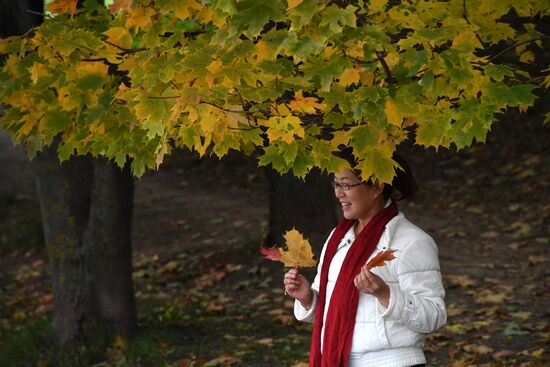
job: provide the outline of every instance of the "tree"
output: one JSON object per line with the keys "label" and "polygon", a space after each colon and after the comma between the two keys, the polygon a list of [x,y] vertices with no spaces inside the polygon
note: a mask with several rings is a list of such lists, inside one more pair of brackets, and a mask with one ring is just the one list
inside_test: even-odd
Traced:
{"label": "tree", "polygon": [[[436,1],[206,0],[120,0],[108,9],[91,0],[78,10],[73,0],[56,0],[52,9],[57,14],[26,35],[1,41],[0,51],[7,59],[0,73],[0,98],[6,110],[1,123],[17,142],[24,143],[31,156],[60,138],[56,151],[62,161],[78,156],[104,157],[122,167],[130,163],[134,175],[139,176],[148,168],[157,168],[174,147],[186,147],[203,154],[225,155],[231,149],[258,155],[258,164],[303,178],[315,167],[325,172],[337,172],[347,163],[333,154],[342,146],[352,146],[363,177],[390,183],[399,165],[391,158],[398,145],[409,139],[426,147],[468,147],[474,140],[483,142],[498,113],[509,107],[529,108],[535,99],[534,89],[550,85],[550,77],[541,72],[549,65],[539,65],[533,53],[549,39],[539,28],[549,16],[548,1]],[[503,56],[514,53],[518,62],[508,63]],[[528,63],[535,67],[529,73],[521,68]]]}
{"label": "tree", "polygon": [[[60,165],[56,150],[59,141],[58,137],[51,145],[39,152],[31,165],[36,180],[40,202],[45,240],[50,260],[54,295],[53,333],[58,343],[65,344],[100,334],[131,336],[138,324],[132,282],[131,259],[131,221],[133,202],[133,181],[128,167],[121,169],[104,158],[93,158],[89,156],[72,157]],[[42,1],[20,3],[2,2],[0,6],[4,8],[6,17],[14,23],[3,22],[2,36],[24,33],[41,19],[33,18],[33,13],[41,13]]]}

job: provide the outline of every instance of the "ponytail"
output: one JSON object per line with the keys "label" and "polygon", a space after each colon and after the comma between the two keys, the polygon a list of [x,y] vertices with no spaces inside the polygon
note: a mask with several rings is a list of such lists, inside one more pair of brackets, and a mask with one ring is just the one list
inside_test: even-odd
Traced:
{"label": "ponytail", "polygon": [[396,176],[394,177],[391,185],[387,184],[384,185],[383,194],[384,200],[391,198],[392,200],[397,201],[404,199],[406,200],[415,201],[418,188],[417,184],[411,169],[410,168],[404,157],[397,153],[394,153],[392,159],[401,166],[396,171]]}

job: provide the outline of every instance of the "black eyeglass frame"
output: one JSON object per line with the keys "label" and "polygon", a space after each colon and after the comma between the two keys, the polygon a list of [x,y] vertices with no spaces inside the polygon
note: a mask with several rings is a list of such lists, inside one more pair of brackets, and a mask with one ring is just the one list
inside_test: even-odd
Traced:
{"label": "black eyeglass frame", "polygon": [[331,183],[334,190],[340,189],[343,191],[349,191],[351,188],[362,185],[363,183],[352,184],[342,183],[338,183],[334,181],[331,182]]}

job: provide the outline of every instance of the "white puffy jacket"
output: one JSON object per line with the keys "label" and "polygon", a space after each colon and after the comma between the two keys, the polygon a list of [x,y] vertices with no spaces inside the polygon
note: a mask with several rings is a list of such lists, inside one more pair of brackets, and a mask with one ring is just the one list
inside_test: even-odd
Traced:
{"label": "white puffy jacket", "polygon": [[[395,258],[382,267],[375,268],[371,271],[381,277],[390,287],[390,301],[387,309],[373,296],[361,292],[359,300],[349,362],[350,366],[370,366],[401,367],[427,363],[422,348],[424,344],[424,334],[435,331],[446,322],[446,311],[444,301],[445,292],[442,284],[437,247],[432,238],[408,220],[400,213],[387,224],[378,244],[371,257],[383,250],[396,249]],[[325,317],[337,277],[344,259],[355,238],[353,226],[343,238],[329,268],[326,306],[324,312]],[[328,241],[323,248],[318,266],[318,271],[312,286],[314,293],[313,305],[306,310],[299,301],[295,301],[294,314],[299,321],[313,322],[317,303],[322,262]]]}

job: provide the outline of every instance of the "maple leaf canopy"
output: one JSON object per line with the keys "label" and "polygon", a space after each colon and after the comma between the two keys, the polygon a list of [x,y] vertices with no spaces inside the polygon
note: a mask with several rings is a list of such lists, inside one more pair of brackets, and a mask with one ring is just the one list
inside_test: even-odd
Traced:
{"label": "maple leaf canopy", "polygon": [[[202,155],[212,154],[222,158],[231,149],[257,155],[259,166],[270,165],[281,173],[290,171],[302,178],[315,166],[332,173],[347,167],[347,163],[333,154],[343,146],[352,147],[363,176],[390,183],[399,165],[391,158],[397,146],[409,138],[422,147],[468,147],[475,141],[484,142],[497,114],[512,106],[525,110],[535,103],[535,88],[550,86],[550,78],[536,74],[549,67],[537,65],[534,49],[547,45],[548,35],[542,34],[538,25],[548,19],[550,8],[547,0],[495,1],[403,1],[239,0],[117,0],[109,9],[94,0],[84,1],[82,8],[74,9],[75,1],[57,0],[48,7],[53,14],[32,32],[0,41],[0,99],[3,112],[0,123],[32,156],[59,136],[58,154],[61,161],[75,155],[104,156],[122,166],[130,160],[134,175],[141,176],[147,168],[157,168],[175,147],[186,147]],[[520,62],[509,62],[503,55],[515,55]],[[519,68],[530,64],[530,72]],[[510,13],[522,23],[519,27]]]}

